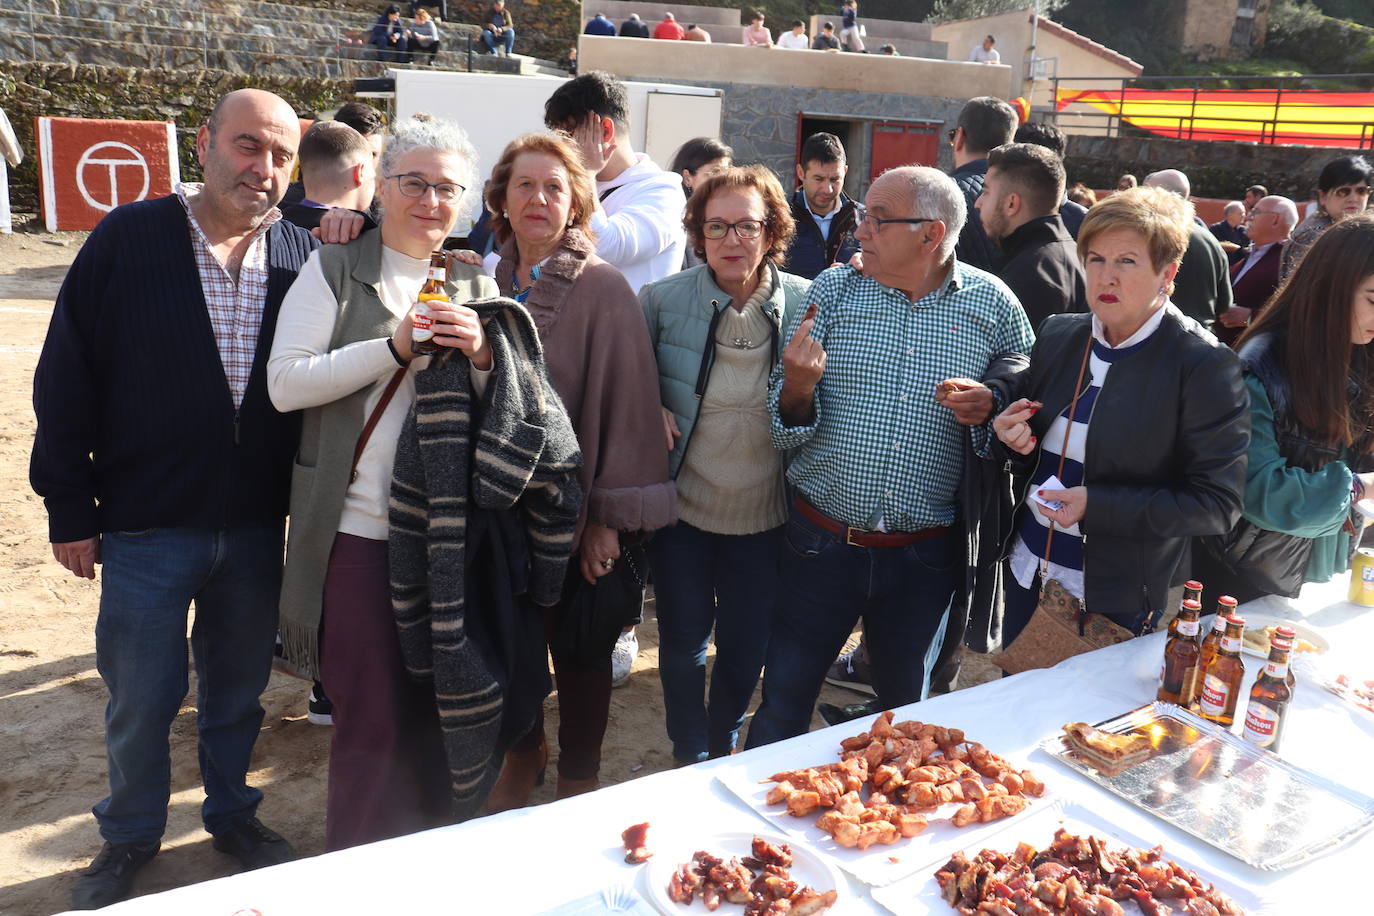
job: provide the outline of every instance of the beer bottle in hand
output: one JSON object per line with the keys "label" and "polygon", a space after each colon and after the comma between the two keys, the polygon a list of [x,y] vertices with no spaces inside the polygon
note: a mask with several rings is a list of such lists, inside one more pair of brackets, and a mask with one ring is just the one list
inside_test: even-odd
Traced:
{"label": "beer bottle in hand", "polygon": [[1243,729],[1243,737],[1255,745],[1277,751],[1286,717],[1286,712],[1293,695],[1292,686],[1288,683],[1291,644],[1276,632],[1271,639],[1270,655],[1251,689]]}
{"label": "beer bottle in hand", "polygon": [[412,315],[412,351],[417,355],[433,354],[442,348],[435,342],[431,302],[447,303],[449,299],[446,290],[446,273],[447,257],[444,251],[435,251],[431,255],[427,278],[418,296]]}
{"label": "beer bottle in hand", "polygon": [[1185,599],[1178,614],[1170,625],[1164,653],[1164,667],[1156,700],[1177,704],[1187,709],[1196,697],[1199,676],[1199,663],[1201,650],[1197,639],[1200,627],[1201,603],[1193,599]]}
{"label": "beer bottle in hand", "polygon": [[1201,693],[1199,699],[1200,713],[1204,718],[1228,728],[1233,724],[1244,677],[1244,664],[1240,657],[1240,653],[1245,622],[1244,618],[1234,614],[1226,619],[1226,630],[1219,643],[1216,655],[1204,672]]}
{"label": "beer bottle in hand", "polygon": [[1201,644],[1201,656],[1199,664],[1200,670],[1204,672],[1215,657],[1220,641],[1226,629],[1226,618],[1236,612],[1237,602],[1234,597],[1227,595],[1221,595],[1219,599],[1215,618],[1211,629]]}

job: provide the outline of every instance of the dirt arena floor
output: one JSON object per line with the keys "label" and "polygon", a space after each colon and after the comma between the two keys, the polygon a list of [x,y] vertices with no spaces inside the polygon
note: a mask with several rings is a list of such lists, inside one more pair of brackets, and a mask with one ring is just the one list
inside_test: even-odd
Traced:
{"label": "dirt arena floor", "polygon": [[[0,455],[0,743],[0,916],[43,916],[67,909],[71,884],[101,846],[90,809],[107,791],[102,722],[106,691],[95,667],[94,639],[99,583],[73,578],[51,557],[42,503],[29,487],[27,472],[34,428],[31,400],[32,377],[59,286],[84,233],[0,235]],[[309,725],[305,718],[308,684],[275,673],[263,698],[266,715],[249,780],[265,792],[261,819],[289,839],[302,857],[322,852],[329,728]],[[134,894],[146,894],[234,873],[237,863],[213,849],[200,824],[193,685],[172,732],[172,800],[163,850],[138,876]],[[670,745],[663,731],[662,695],[657,674],[657,635],[650,606],[640,633],[641,652],[628,685],[614,692],[601,779],[612,784],[662,771],[672,765]],[[989,679],[988,665],[973,658],[965,671],[966,684]],[[827,687],[822,700],[844,704],[862,699],[850,691]],[[536,804],[552,800],[553,778],[533,796]],[[550,701],[549,734],[557,727],[556,704]]]}

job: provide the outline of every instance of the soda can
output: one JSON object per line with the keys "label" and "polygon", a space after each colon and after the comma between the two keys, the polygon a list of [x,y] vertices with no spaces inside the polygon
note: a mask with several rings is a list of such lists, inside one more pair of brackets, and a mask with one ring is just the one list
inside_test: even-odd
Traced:
{"label": "soda can", "polygon": [[1374,607],[1374,549],[1363,548],[1356,550],[1351,569],[1351,577],[1348,598],[1350,602],[1367,607]]}

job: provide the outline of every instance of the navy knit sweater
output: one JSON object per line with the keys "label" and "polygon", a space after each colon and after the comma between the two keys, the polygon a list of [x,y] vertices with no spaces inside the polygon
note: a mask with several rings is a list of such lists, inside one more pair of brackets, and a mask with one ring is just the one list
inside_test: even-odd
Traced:
{"label": "navy knit sweater", "polygon": [[276,412],[268,398],[265,369],[281,301],[316,242],[305,231],[282,220],[268,229],[268,294],[250,379],[239,410],[235,410],[207,311],[184,208],[175,196],[120,206],[102,219],[76,258],[61,288],[35,376],[34,403],[38,426],[30,469],[31,486],[46,501],[52,542],[78,541],[101,532],[166,527],[220,528],[246,522],[281,520],[287,513],[291,466],[299,434],[299,415]]}

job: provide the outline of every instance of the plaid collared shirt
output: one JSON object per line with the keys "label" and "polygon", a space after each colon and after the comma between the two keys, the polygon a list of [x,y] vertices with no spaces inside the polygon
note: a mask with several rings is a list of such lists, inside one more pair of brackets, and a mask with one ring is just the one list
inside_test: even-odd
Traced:
{"label": "plaid collared shirt", "polygon": [[237,285],[226,267],[215,254],[190,205],[191,199],[201,192],[200,183],[181,183],[176,192],[186,212],[194,251],[208,313],[228,385],[237,409],[241,404],[252,370],[268,288],[267,231],[282,216],[278,209],[271,210],[254,232],[240,267]]}
{"label": "plaid collared shirt", "polygon": [[[813,398],[815,418],[810,426],[788,427],[782,422],[777,407],[783,379],[780,361],[770,379],[768,400],[774,446],[793,451],[786,476],[817,509],[850,527],[900,532],[953,524],[958,514],[957,493],[962,472],[964,430],[951,411],[935,402],[936,385],[952,377],[981,379],[994,356],[1031,352],[1034,336],[1024,312],[1009,289],[992,274],[955,262],[943,286],[912,304],[906,295],[844,266],[828,269],[817,277],[806,300],[818,306],[812,335],[826,349],[826,366]],[[971,428],[975,448],[984,452],[990,432],[987,426]],[[801,309],[782,339],[789,340],[804,313]]]}

